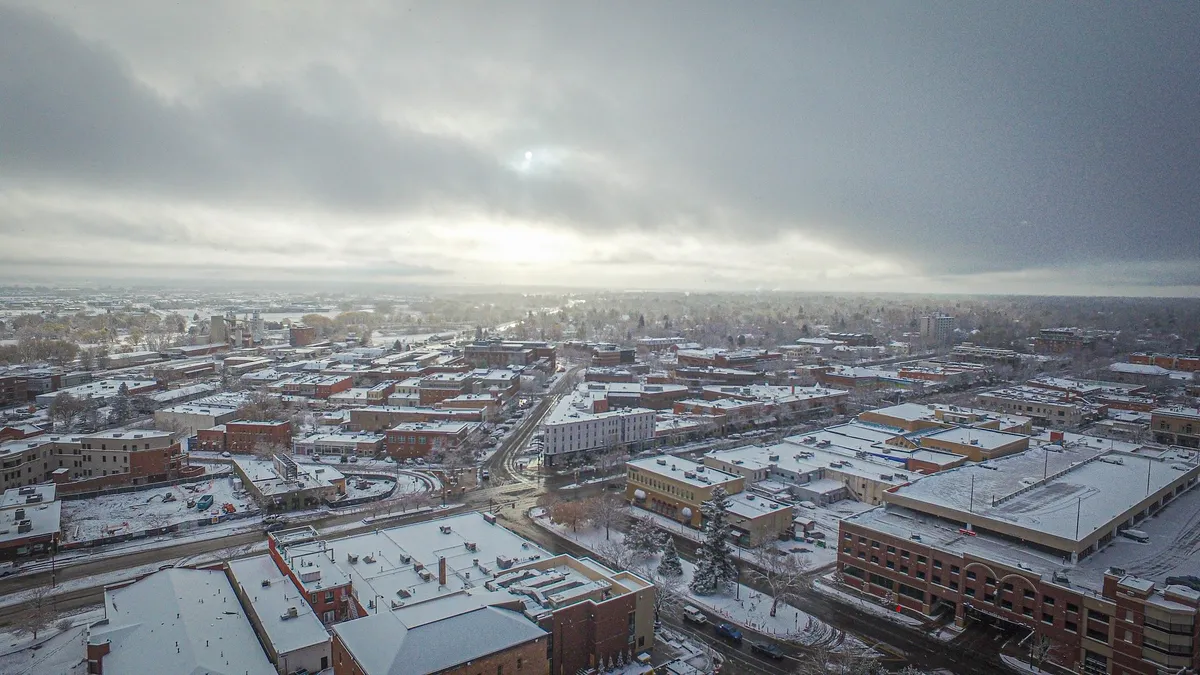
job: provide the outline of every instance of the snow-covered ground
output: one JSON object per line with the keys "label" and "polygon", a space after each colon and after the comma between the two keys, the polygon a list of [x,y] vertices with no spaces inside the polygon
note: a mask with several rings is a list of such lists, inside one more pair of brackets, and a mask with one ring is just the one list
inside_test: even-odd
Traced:
{"label": "snow-covered ground", "polygon": [[[155,489],[76,500],[64,501],[62,507],[62,526],[66,542],[86,541],[115,535],[142,531],[201,519],[208,513],[226,503],[233,504],[237,512],[258,509],[245,491],[234,491],[233,478],[223,475],[208,480]],[[186,506],[187,499],[199,499],[205,495],[213,495],[213,506],[203,513]],[[174,495],[176,501],[164,502],[163,498],[168,493]]]}
{"label": "snow-covered ground", "polygon": [[40,632],[36,641],[29,635],[18,635],[10,631],[0,632],[0,673],[19,675],[84,675],[87,671],[86,648],[86,629],[89,624],[103,618],[103,609],[88,609],[62,615],[56,621],[68,621],[71,625],[62,631],[56,625]]}
{"label": "snow-covered ground", "polygon": [[[860,642],[791,605],[780,602],[775,616],[770,616],[771,598],[742,584],[734,584],[731,588],[711,596],[698,596],[688,589],[695,566],[687,560],[680,560],[684,571],[680,587],[686,601],[708,611],[721,618],[763,634],[805,645],[851,646],[861,648]],[[551,523],[548,517],[535,510],[530,513],[538,525],[575,542],[602,557],[606,539],[604,529],[590,526],[573,531],[568,527]],[[644,562],[646,567],[653,569],[658,565],[657,555]],[[611,531],[610,538],[622,542],[624,535],[618,531]]]}

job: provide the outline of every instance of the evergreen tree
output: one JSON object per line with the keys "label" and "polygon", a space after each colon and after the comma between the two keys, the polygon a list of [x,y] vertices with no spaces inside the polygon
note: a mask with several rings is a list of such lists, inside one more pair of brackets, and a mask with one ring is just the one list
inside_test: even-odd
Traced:
{"label": "evergreen tree", "polygon": [[625,538],[625,544],[634,554],[649,556],[662,550],[664,537],[662,533],[650,518],[636,518]]}
{"label": "evergreen tree", "polygon": [[129,419],[131,412],[130,400],[128,387],[126,383],[122,383],[114,400],[111,407],[111,416],[114,421],[119,424],[123,423]]}
{"label": "evergreen tree", "polygon": [[722,589],[736,578],[737,573],[732,560],[733,554],[728,542],[729,530],[727,515],[729,506],[728,495],[722,487],[718,486],[712,491],[712,498],[701,505],[705,523],[704,529],[705,539],[701,545],[695,570],[690,589],[698,595],[710,595]]}
{"label": "evergreen tree", "polygon": [[665,577],[677,577],[682,575],[683,571],[679,556],[675,546],[673,537],[668,536],[660,563],[657,569],[658,574]]}

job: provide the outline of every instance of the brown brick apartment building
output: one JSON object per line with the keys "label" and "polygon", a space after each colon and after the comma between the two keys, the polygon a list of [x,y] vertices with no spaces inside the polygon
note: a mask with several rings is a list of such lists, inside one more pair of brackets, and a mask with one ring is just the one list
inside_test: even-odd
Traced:
{"label": "brown brick apartment building", "polygon": [[24,403],[27,401],[27,388],[25,378],[12,375],[0,375],[0,406],[6,406]]}
{"label": "brown brick apartment building", "polygon": [[457,447],[466,442],[475,425],[463,422],[412,422],[398,424],[387,431],[386,452],[395,459],[400,460],[410,458],[425,457],[447,451]]}

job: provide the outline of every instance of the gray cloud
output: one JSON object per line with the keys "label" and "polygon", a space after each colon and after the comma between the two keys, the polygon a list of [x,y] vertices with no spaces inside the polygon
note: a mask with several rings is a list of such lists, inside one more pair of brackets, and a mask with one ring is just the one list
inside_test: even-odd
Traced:
{"label": "gray cloud", "polygon": [[[836,4],[645,3],[608,6],[531,2],[504,6],[418,2],[408,5],[309,5],[286,16],[238,3],[207,3],[203,6],[46,4],[47,14],[0,7],[0,176],[8,185],[114,191],[151,199],[368,215],[483,214],[538,219],[601,237],[621,228],[688,230],[770,242],[781,233],[799,231],[850,249],[894,256],[934,275],[1196,259],[1200,237],[1200,39],[1200,6],[1193,3],[1079,5],[1038,3]],[[564,155],[561,165],[523,174],[511,162],[529,148]],[[1178,272],[1165,273],[1149,284],[1176,284]]]}

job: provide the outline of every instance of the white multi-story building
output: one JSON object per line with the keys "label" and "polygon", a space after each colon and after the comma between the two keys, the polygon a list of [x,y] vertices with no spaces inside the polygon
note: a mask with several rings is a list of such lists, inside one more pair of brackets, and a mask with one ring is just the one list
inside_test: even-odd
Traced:
{"label": "white multi-story building", "polygon": [[655,435],[655,411],[643,408],[626,408],[610,410],[604,392],[590,391],[584,385],[570,396],[564,397],[542,422],[545,435],[544,461],[547,466],[553,466],[588,452],[596,452],[652,440]]}

